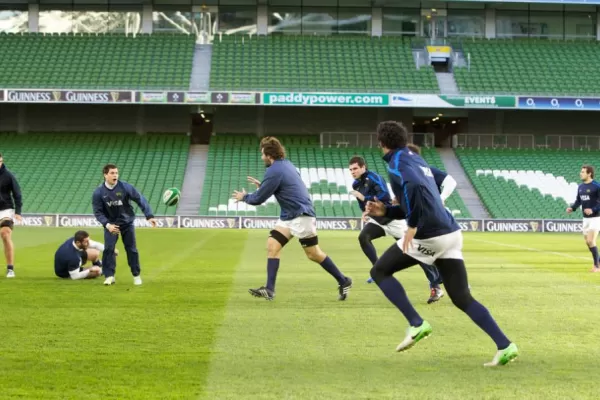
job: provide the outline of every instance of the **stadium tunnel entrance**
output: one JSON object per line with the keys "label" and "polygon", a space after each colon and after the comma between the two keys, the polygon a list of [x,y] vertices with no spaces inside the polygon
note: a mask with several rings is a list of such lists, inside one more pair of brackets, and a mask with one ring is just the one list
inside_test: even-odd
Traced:
{"label": "stadium tunnel entrance", "polygon": [[199,107],[191,113],[190,124],[190,128],[191,144],[209,144],[213,129],[214,124],[213,119],[214,115],[211,107]]}
{"label": "stadium tunnel entrance", "polygon": [[[458,133],[466,133],[468,124],[468,114],[466,110],[457,110],[445,109],[441,110],[429,109],[414,109],[413,113],[412,130],[415,134],[413,140],[417,145],[422,146],[433,144],[436,147],[452,147],[456,140]],[[427,137],[433,138],[433,143],[424,143]]]}

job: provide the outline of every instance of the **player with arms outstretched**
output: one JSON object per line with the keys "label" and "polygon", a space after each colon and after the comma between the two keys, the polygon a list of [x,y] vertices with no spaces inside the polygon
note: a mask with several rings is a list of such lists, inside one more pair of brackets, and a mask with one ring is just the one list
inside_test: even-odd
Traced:
{"label": "player with arms outstretched", "polygon": [[115,247],[120,234],[122,238],[133,278],[134,285],[142,285],[142,280],[140,275],[141,271],[138,251],[136,245],[136,239],[134,223],[135,217],[135,212],[131,204],[132,200],[138,205],[152,226],[156,228],[156,223],[150,207],[147,201],[139,191],[129,183],[119,180],[119,172],[117,166],[113,164],[107,164],[103,169],[105,182],[94,191],[93,198],[93,209],[95,217],[104,228],[104,238],[105,248],[103,254],[103,274],[105,278],[104,285],[111,285],[115,283],[115,272],[116,268]]}
{"label": "player with arms outstretched", "polygon": [[367,202],[367,214],[375,216],[384,216],[394,219],[406,219],[408,228],[403,238],[391,247],[380,257],[371,271],[371,275],[388,300],[397,307],[410,324],[406,338],[397,346],[396,351],[405,351],[432,333],[432,326],[420,316],[410,302],[403,287],[393,274],[422,262],[436,265],[440,271],[446,290],[454,305],[467,314],[495,343],[498,350],[492,360],[484,365],[489,366],[504,365],[518,356],[518,348],[504,334],[486,308],[473,298],[468,287],[467,273],[463,259],[462,250],[463,239],[461,229],[452,216],[443,206],[438,189],[429,166],[420,156],[406,148],[408,134],[405,127],[397,122],[390,121],[380,123],[377,129],[377,137],[387,163],[392,189],[400,204],[396,206],[387,206],[379,201]]}
{"label": "player with arms outstretched", "polygon": [[[349,192],[357,199],[360,209],[364,212],[367,201],[377,199],[389,207],[393,203],[385,179],[372,171],[368,170],[365,160],[361,157],[355,156],[349,160],[349,169],[352,176],[355,180],[353,184],[353,191]],[[381,237],[388,235],[392,237],[397,241],[403,236],[407,227],[405,221],[376,216],[372,217],[365,216],[365,224],[359,235],[359,243],[364,253],[374,266],[377,259],[377,253],[372,241]],[[427,302],[429,304],[439,300],[444,294],[443,290],[440,288],[441,280],[440,274],[435,266],[421,263],[420,264],[430,284],[430,296]],[[370,278],[366,281],[371,284],[374,280]]]}
{"label": "player with arms outstretched", "polygon": [[21,214],[22,210],[22,199],[20,187],[15,177],[6,167],[4,163],[2,154],[0,154],[0,236],[2,240],[7,267],[6,278],[15,278],[14,265],[14,247],[12,239],[12,232],[15,220],[19,222],[22,220]]}
{"label": "player with arms outstretched", "polygon": [[[77,231],[74,236],[66,240],[56,251],[54,262],[55,275],[61,278],[76,280],[85,279],[93,279],[101,275],[102,269],[102,264],[100,256],[105,248],[103,244],[90,239],[89,234],[85,231]],[[88,261],[92,262],[92,267],[88,268],[84,268]],[[115,255],[118,255],[118,250],[115,248]]]}
{"label": "player with arms outstretched", "polygon": [[565,211],[568,213],[575,211],[581,206],[583,213],[583,227],[582,231],[588,248],[592,255],[593,259],[593,266],[590,272],[600,272],[600,263],[597,245],[596,244],[598,233],[600,230],[600,184],[594,180],[595,171],[593,166],[589,165],[585,165],[581,167],[580,175],[581,183],[578,188],[578,193],[575,202]]}
{"label": "player with arms outstretched", "polygon": [[321,265],[338,283],[339,300],[345,300],[352,286],[352,279],[344,275],[330,258],[319,248],[316,224],[316,216],[310,196],[296,168],[286,157],[285,149],[276,137],[265,137],[260,141],[261,158],[267,168],[262,183],[251,177],[247,179],[259,187],[254,193],[248,193],[244,190],[240,191],[234,191],[233,198],[251,205],[260,205],[274,195],[281,208],[280,217],[267,240],[267,285],[249,291],[253,296],[273,300],[275,295],[275,284],[280,262],[280,254],[282,249],[293,236],[298,237],[300,243],[309,259]]}

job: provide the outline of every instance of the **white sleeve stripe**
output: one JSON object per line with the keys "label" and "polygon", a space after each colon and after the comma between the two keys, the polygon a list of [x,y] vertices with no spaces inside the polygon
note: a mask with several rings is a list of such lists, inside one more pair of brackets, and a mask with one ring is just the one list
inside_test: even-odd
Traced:
{"label": "white sleeve stripe", "polygon": [[89,242],[89,247],[100,251],[104,251],[105,247],[102,243],[94,241],[90,239]]}
{"label": "white sleeve stripe", "polygon": [[442,191],[440,195],[444,201],[452,194],[455,189],[457,185],[457,183],[453,177],[449,175],[448,174],[442,183]]}
{"label": "white sleeve stripe", "polygon": [[77,270],[69,271],[70,277],[74,280],[83,279],[87,277],[89,273],[89,271],[90,270],[86,269],[82,271],[81,272],[78,268]]}

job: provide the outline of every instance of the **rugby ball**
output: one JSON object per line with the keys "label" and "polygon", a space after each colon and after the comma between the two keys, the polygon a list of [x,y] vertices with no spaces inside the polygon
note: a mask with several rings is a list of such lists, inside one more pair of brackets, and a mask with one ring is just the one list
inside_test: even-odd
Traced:
{"label": "rugby ball", "polygon": [[175,188],[170,188],[164,191],[162,198],[163,202],[163,203],[168,206],[173,206],[177,205],[180,199],[181,194],[179,189]]}

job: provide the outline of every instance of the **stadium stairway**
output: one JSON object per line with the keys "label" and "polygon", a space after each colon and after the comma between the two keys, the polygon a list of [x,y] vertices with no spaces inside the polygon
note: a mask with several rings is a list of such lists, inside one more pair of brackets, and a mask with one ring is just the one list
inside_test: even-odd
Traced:
{"label": "stadium stairway", "polygon": [[190,146],[183,182],[181,189],[181,198],[177,208],[177,215],[195,215],[199,209],[206,175],[209,146],[194,144]]}
{"label": "stadium stairway", "polygon": [[566,214],[565,210],[575,199],[579,182],[579,172],[583,164],[593,164],[600,156],[600,152],[568,150],[466,149],[457,149],[457,154],[464,169],[484,204],[493,218],[542,219],[581,219],[581,212]]}
{"label": "stadium stairway", "polygon": [[[361,212],[354,197],[348,194],[352,189],[353,180],[348,171],[347,165],[350,158],[356,154],[364,157],[370,169],[387,177],[387,170],[379,149],[363,148],[321,148],[318,136],[297,136],[279,136],[287,151],[289,159],[296,165],[302,178],[312,197],[317,214],[322,217],[361,217]],[[264,166],[257,151],[259,139],[251,135],[239,136],[223,134],[212,138],[209,150],[206,177],[199,213],[203,215],[242,216],[277,216],[280,210],[273,196],[262,206],[251,206],[244,203],[237,203],[230,198],[233,191],[243,188],[252,192],[256,188],[245,180],[248,175],[261,179],[264,174]],[[447,205],[457,217],[471,217],[459,194],[455,193],[447,200]],[[435,149],[423,149],[423,155],[430,163],[443,169],[442,161]]]}
{"label": "stadium stairway", "polygon": [[208,91],[210,84],[211,65],[212,55],[212,45],[204,45],[196,44],[194,51],[193,63],[189,91]]}
{"label": "stadium stairway", "polygon": [[457,182],[457,186],[456,190],[464,202],[466,207],[473,218],[489,218],[489,214],[464,170],[453,149],[447,148],[439,149],[440,157],[445,169]]}

